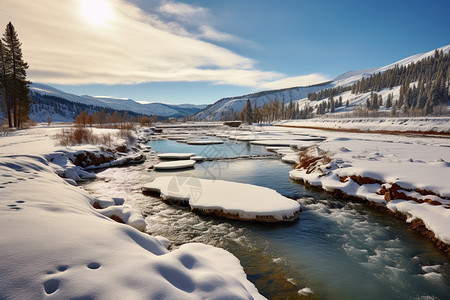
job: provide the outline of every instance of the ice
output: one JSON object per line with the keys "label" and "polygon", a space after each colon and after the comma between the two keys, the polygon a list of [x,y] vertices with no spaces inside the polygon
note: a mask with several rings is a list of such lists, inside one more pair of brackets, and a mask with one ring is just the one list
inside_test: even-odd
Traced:
{"label": "ice", "polygon": [[306,287],[298,291],[298,294],[302,296],[306,296],[313,295],[314,293],[310,288]]}
{"label": "ice", "polygon": [[190,160],[179,160],[175,161],[161,162],[155,165],[154,166],[155,170],[166,170],[181,169],[190,168],[194,167],[194,166],[196,162],[193,160],[188,159]]}
{"label": "ice", "polygon": [[192,209],[202,212],[216,212],[220,214],[224,213],[225,217],[236,218],[243,220],[268,221],[291,221],[297,219],[300,209],[300,204],[296,201],[286,198],[275,191],[268,188],[253,185],[220,180],[210,180],[184,176],[166,176],[157,178],[152,182],[145,184],[142,188],[143,191],[155,191],[160,192],[162,198],[188,202]]}

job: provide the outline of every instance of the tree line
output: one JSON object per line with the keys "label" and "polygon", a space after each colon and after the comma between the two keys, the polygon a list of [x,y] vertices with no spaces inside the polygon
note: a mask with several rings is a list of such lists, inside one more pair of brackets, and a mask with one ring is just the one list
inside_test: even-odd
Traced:
{"label": "tree line", "polygon": [[75,124],[78,126],[84,127],[88,126],[92,127],[94,124],[100,127],[105,127],[120,128],[131,123],[134,124],[139,124],[142,126],[150,126],[158,120],[158,116],[137,115],[137,114],[130,116],[128,111],[123,111],[122,114],[117,111],[113,111],[112,113],[106,113],[102,108],[101,110],[90,114],[85,110],[82,110],[75,118]]}
{"label": "tree line", "polygon": [[374,74],[367,78],[363,78],[350,86],[330,88],[314,93],[308,94],[308,100],[315,101],[328,97],[332,97],[347,91],[351,91],[351,93],[356,95],[362,93],[371,92],[370,98],[366,101],[368,110],[377,110],[382,104],[377,103],[382,101],[381,97],[376,94],[382,90],[397,86],[401,86],[398,99],[394,102],[393,95],[389,95],[385,107],[389,108],[392,107],[399,109],[404,113],[411,111],[420,111],[426,115],[438,110],[447,105],[449,99],[450,77],[450,53],[445,53],[441,50],[435,50],[435,54],[421,60],[402,66],[397,65],[393,68]]}
{"label": "tree line", "polygon": [[[66,99],[57,96],[37,93],[33,91],[30,91],[30,98],[33,102],[30,108],[30,114],[46,111],[49,117],[53,115],[57,114],[68,119],[72,120],[84,110],[89,114],[93,114],[101,111],[102,109],[106,115],[110,115],[114,114],[115,110],[111,108],[77,102],[70,101]],[[122,115],[126,112],[129,119],[134,117],[139,118],[145,115],[131,111],[118,110],[118,114]]]}
{"label": "tree line", "polygon": [[26,79],[26,72],[28,65],[23,59],[21,44],[19,40],[18,35],[12,23],[10,21],[6,26],[5,32],[0,40],[0,107],[1,111],[5,116],[9,127],[22,127],[24,123],[28,120],[30,105],[31,101],[29,97],[29,88],[28,86],[31,82]]}

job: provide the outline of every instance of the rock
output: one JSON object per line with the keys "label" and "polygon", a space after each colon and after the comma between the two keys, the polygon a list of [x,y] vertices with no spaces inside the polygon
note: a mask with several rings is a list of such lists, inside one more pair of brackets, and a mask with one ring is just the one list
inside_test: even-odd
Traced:
{"label": "rock", "polygon": [[116,215],[114,215],[110,216],[111,219],[119,223],[125,224],[125,222],[120,217]]}
{"label": "rock", "polygon": [[128,147],[125,145],[121,145],[117,147],[116,146],[115,150],[122,153],[126,153],[128,151]]}

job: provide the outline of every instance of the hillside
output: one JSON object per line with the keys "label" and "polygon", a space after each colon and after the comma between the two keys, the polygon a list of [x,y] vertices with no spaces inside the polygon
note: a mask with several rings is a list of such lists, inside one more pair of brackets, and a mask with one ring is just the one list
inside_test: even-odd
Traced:
{"label": "hillside", "polygon": [[[48,116],[57,121],[73,121],[73,117],[74,106],[77,107],[76,110],[80,110],[86,109],[85,106],[89,106],[96,111],[102,108],[121,111],[127,111],[137,115],[148,115],[150,116],[157,115],[164,118],[182,118],[185,116],[193,114],[205,107],[205,105],[196,105],[186,104],[176,105],[161,103],[154,103],[142,104],[131,99],[122,99],[103,97],[96,97],[84,95],[80,96],[65,92],[48,85],[37,83],[33,83],[30,87],[30,96],[35,102],[32,106],[30,112],[30,117],[39,122],[46,121]],[[49,106],[45,103],[49,101],[59,101],[56,99],[62,99],[58,104],[58,110],[53,109],[53,104]],[[47,99],[42,102],[41,99]]]}
{"label": "hillside", "polygon": [[[406,67],[413,63],[416,63],[435,54],[435,49],[426,53],[417,54],[385,66],[378,68],[374,68],[356,71],[350,71],[335,77],[332,81],[310,86],[289,88],[278,90],[267,91],[235,97],[223,98],[199,112],[194,116],[202,120],[215,121],[228,119],[237,113],[241,112],[249,99],[253,108],[255,104],[259,109],[265,104],[276,100],[287,105],[291,100],[295,104],[297,104],[298,110],[309,110],[313,111],[317,110],[318,106],[328,100],[328,97],[321,98],[314,101],[308,101],[308,94],[312,93],[316,93],[322,90],[341,87],[342,91],[334,94],[336,100],[341,96],[344,104],[348,101],[348,106],[344,105],[338,107],[333,113],[351,112],[361,106],[365,105],[371,94],[370,92],[352,94],[349,87],[361,80],[380,73],[396,68]],[[392,93],[393,101],[398,100],[400,93],[400,86],[396,86],[379,91],[382,98],[387,99],[388,95]],[[450,52],[450,45],[436,49],[446,54]]]}

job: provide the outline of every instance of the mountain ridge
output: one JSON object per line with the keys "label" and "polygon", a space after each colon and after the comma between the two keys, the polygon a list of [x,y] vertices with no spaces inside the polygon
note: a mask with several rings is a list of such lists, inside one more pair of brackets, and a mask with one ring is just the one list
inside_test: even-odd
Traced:
{"label": "mountain ridge", "polygon": [[[248,99],[252,104],[261,107],[266,103],[275,101],[275,99],[286,104],[291,101],[297,103],[306,99],[309,93],[317,92],[323,89],[331,88],[341,86],[348,86],[362,79],[378,73],[388,70],[397,66],[406,66],[413,62],[421,60],[434,54],[436,50],[446,53],[450,51],[450,44],[427,52],[412,55],[382,67],[377,67],[359,70],[348,71],[335,77],[333,80],[315,85],[307,86],[302,86],[259,92],[238,96],[222,98],[193,115],[200,120],[215,121],[223,119],[235,112],[240,113],[245,106]],[[364,103],[365,98],[358,98],[358,104]]]}
{"label": "mountain ridge", "polygon": [[[47,95],[61,98],[69,101],[83,104],[109,108],[116,110],[127,111],[131,111],[140,114],[152,116],[156,115],[167,118],[181,118],[197,112],[207,105],[182,104],[176,105],[157,102],[153,102],[145,104],[140,103],[132,99],[122,99],[120,98],[91,96],[85,95],[79,96],[74,94],[68,93],[49,85],[40,83],[32,83],[30,86],[30,92],[39,94],[40,95]],[[39,122],[44,120],[35,120]]]}

